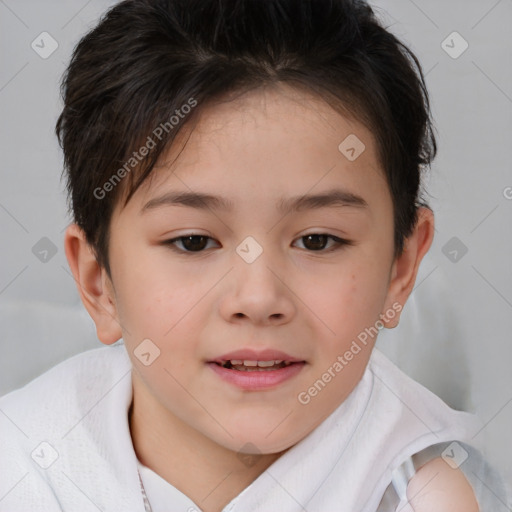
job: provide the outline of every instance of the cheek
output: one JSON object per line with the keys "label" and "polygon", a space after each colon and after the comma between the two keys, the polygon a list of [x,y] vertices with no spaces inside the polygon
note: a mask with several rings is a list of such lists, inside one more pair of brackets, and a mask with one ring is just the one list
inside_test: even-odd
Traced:
{"label": "cheek", "polygon": [[[133,345],[146,338],[153,339],[163,351],[186,326],[190,334],[191,322],[203,313],[204,299],[218,279],[218,275],[199,271],[195,267],[193,272],[182,266],[170,265],[167,257],[153,254],[152,260],[140,258],[132,266],[127,260],[124,264],[125,272],[119,272],[120,277],[117,292],[118,311],[126,342]],[[179,346],[172,349],[179,350]],[[198,280],[198,276],[204,276]]]}
{"label": "cheek", "polygon": [[374,324],[380,314],[386,294],[386,274],[377,265],[365,264],[364,259],[358,256],[357,261],[346,263],[321,274],[304,273],[304,278],[298,278],[301,283],[296,292],[309,310],[309,314],[317,317],[325,327],[326,340],[332,339],[334,343],[338,343],[342,340],[346,340],[356,335],[366,327]]}

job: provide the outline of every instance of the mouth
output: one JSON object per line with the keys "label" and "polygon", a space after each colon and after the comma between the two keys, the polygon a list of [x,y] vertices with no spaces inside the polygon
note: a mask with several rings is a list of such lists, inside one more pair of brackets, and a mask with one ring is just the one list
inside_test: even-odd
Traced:
{"label": "mouth", "polygon": [[276,349],[270,348],[256,350],[250,346],[226,353],[219,357],[208,361],[208,363],[214,363],[224,368],[242,371],[275,371],[286,367],[296,363],[305,363],[306,361]]}
{"label": "mouth", "polygon": [[278,360],[261,361],[251,360],[237,360],[233,359],[220,362],[213,361],[214,364],[226,369],[247,372],[275,371],[296,364],[304,363],[304,361],[297,362]]}
{"label": "mouth", "polygon": [[206,362],[216,376],[227,383],[244,391],[262,391],[275,389],[280,385],[291,380],[302,372],[302,370],[306,365],[306,361],[294,360],[296,361],[275,359],[263,360],[233,359],[213,361]]}

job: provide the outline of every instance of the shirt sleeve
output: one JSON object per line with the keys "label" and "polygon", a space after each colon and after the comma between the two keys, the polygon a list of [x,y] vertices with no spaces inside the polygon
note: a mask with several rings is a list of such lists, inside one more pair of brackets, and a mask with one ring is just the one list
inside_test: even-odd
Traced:
{"label": "shirt sleeve", "polygon": [[480,512],[505,512],[511,510],[512,500],[509,489],[507,489],[503,480],[496,470],[489,464],[478,450],[471,446],[459,441],[449,442],[432,445],[408,458],[392,473],[392,480],[385,492],[376,512],[414,512],[408,501],[406,494],[407,485],[418,469],[431,460],[441,457],[453,468],[458,468],[462,471],[472,487],[479,506]]}

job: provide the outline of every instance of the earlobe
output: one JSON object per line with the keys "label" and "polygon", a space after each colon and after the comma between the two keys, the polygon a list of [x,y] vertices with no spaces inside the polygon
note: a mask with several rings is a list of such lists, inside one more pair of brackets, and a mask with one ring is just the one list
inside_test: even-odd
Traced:
{"label": "earlobe", "polygon": [[[405,241],[403,252],[394,260],[385,305],[385,310],[381,316],[384,326],[388,328],[393,328],[398,325],[401,311],[413,289],[416,279],[420,263],[432,244],[434,233],[434,217],[433,212],[428,208],[422,207],[418,209],[418,219],[413,232]],[[396,304],[400,305],[398,313],[390,318],[385,312],[391,309],[397,309]]]}
{"label": "earlobe", "polygon": [[122,331],[119,323],[115,299],[111,282],[104,268],[100,267],[93,251],[87,242],[84,233],[77,224],[71,224],[66,230],[64,243],[66,256],[80,295],[82,302],[95,323],[98,337],[103,344],[111,344],[122,338]]}

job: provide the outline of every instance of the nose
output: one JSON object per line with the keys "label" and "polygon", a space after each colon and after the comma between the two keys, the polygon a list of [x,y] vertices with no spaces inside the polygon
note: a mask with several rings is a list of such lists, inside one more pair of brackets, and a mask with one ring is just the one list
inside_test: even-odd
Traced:
{"label": "nose", "polygon": [[267,262],[263,255],[251,264],[239,260],[230,274],[230,278],[225,295],[221,302],[220,311],[225,320],[231,323],[250,323],[261,326],[280,325],[290,322],[296,313],[296,306],[293,299],[294,295],[286,281],[278,272],[267,266]]}

